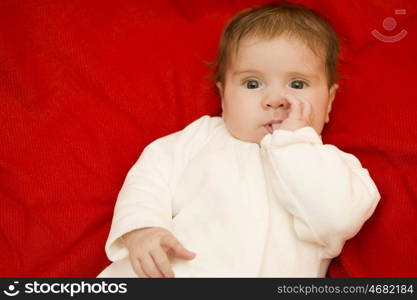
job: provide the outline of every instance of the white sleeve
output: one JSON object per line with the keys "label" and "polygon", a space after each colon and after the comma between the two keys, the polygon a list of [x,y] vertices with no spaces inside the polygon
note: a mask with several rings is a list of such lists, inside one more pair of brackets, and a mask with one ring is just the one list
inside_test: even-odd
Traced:
{"label": "white sleeve", "polygon": [[147,227],[161,227],[171,231],[173,211],[173,197],[171,193],[176,179],[185,167],[188,161],[205,145],[222,121],[222,119],[205,115],[186,126],[184,129],[158,139],[154,141],[145,148],[138,160],[129,171],[116,201],[110,232],[105,247],[105,251],[110,261],[120,260],[128,255],[128,251],[120,239],[122,235],[132,230]]}
{"label": "white sleeve", "polygon": [[121,259],[128,255],[128,251],[119,238],[124,234],[132,230],[147,227],[152,227],[156,226],[165,228],[169,230],[172,222],[171,195],[167,177],[170,171],[170,160],[166,153],[160,150],[157,143],[150,143],[143,151],[139,159],[129,171],[116,201],[110,233],[105,246],[105,250],[109,260],[113,261]]}
{"label": "white sleeve", "polygon": [[277,130],[272,134],[267,135],[261,142],[265,173],[272,196],[293,216],[294,229],[299,239],[321,245],[325,256],[329,258],[337,256],[340,252],[346,240],[354,236],[373,212],[380,199],[380,195],[375,184],[371,178],[367,169],[362,168],[361,164],[355,156],[344,152],[332,145],[323,145],[322,140],[312,127],[304,127],[294,131]]}

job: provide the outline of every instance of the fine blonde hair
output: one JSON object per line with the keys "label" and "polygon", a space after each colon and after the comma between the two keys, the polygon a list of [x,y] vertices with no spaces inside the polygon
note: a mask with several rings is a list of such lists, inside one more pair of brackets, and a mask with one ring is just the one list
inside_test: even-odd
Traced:
{"label": "fine blonde hair", "polygon": [[300,5],[286,2],[271,3],[252,8],[246,9],[238,13],[226,24],[221,37],[216,60],[208,64],[213,68],[213,78],[215,83],[220,82],[224,88],[225,84],[225,73],[233,50],[237,54],[239,46],[239,42],[246,38],[254,37],[269,40],[278,37],[283,34],[289,37],[293,37],[305,43],[315,54],[324,59],[326,73],[328,86],[331,87],[336,81],[338,76],[337,71],[337,67],[339,52],[339,41],[336,33],[330,24],[322,17],[312,10]]}

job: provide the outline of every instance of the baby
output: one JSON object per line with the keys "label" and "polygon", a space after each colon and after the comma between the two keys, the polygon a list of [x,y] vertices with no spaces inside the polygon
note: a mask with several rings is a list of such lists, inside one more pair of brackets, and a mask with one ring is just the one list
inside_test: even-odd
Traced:
{"label": "baby", "polygon": [[346,240],[352,238],[372,214],[380,198],[379,192],[368,172],[355,156],[344,152],[332,145],[322,143],[321,133],[330,113],[338,86],[336,82],[336,68],[339,48],[337,36],[329,24],[310,10],[298,5],[287,3],[265,5],[240,12],[226,26],[220,44],[216,65],[216,82],[222,101],[222,117],[202,116],[180,131],[155,140],[145,148],[139,159],[129,172],[117,199],[111,229],[105,248],[107,256],[113,263],[100,273],[100,277],[324,277],[331,259],[339,254]]}

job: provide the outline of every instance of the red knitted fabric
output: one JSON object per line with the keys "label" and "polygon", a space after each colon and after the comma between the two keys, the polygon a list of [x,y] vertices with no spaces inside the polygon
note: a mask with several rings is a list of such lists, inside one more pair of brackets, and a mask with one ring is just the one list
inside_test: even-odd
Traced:
{"label": "red knitted fabric", "polygon": [[[127,172],[146,145],[155,139],[178,130],[203,115],[220,115],[220,101],[210,81],[209,69],[204,62],[214,60],[221,31],[228,19],[241,9],[268,1],[201,1],[179,0],[175,1],[29,0],[24,1],[2,0],[0,6],[0,277],[95,277],[108,263],[104,250],[116,198]],[[347,242],[341,255],[332,262],[328,276],[381,277],[417,276],[417,96],[415,79],[417,67],[417,1],[407,1],[335,1],[298,1],[327,17],[341,36],[343,48],[340,70],[343,75],[331,115],[331,121],[323,131],[323,140],[357,156],[369,171],[383,198],[374,214],[357,236]],[[397,42],[383,42],[370,33],[374,29],[385,35],[394,36],[405,29],[407,35]],[[397,26],[388,31],[388,24]]]}

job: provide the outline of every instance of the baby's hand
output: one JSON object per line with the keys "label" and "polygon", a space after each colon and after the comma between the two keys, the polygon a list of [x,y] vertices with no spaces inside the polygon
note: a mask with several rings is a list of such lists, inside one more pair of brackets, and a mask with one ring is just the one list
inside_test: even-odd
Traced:
{"label": "baby's hand", "polygon": [[185,249],[172,233],[163,228],[157,227],[148,227],[135,230],[125,234],[122,239],[129,251],[129,258],[132,266],[136,274],[140,277],[148,278],[149,277],[175,277],[168,258],[169,255],[184,259],[193,259],[196,254]]}
{"label": "baby's hand", "polygon": [[284,120],[281,124],[272,124],[272,130],[281,129],[293,131],[306,126],[312,126],[313,122],[314,115],[312,109],[313,111],[311,104],[306,100],[296,96],[287,94],[284,96],[290,104],[290,112],[288,118]]}

